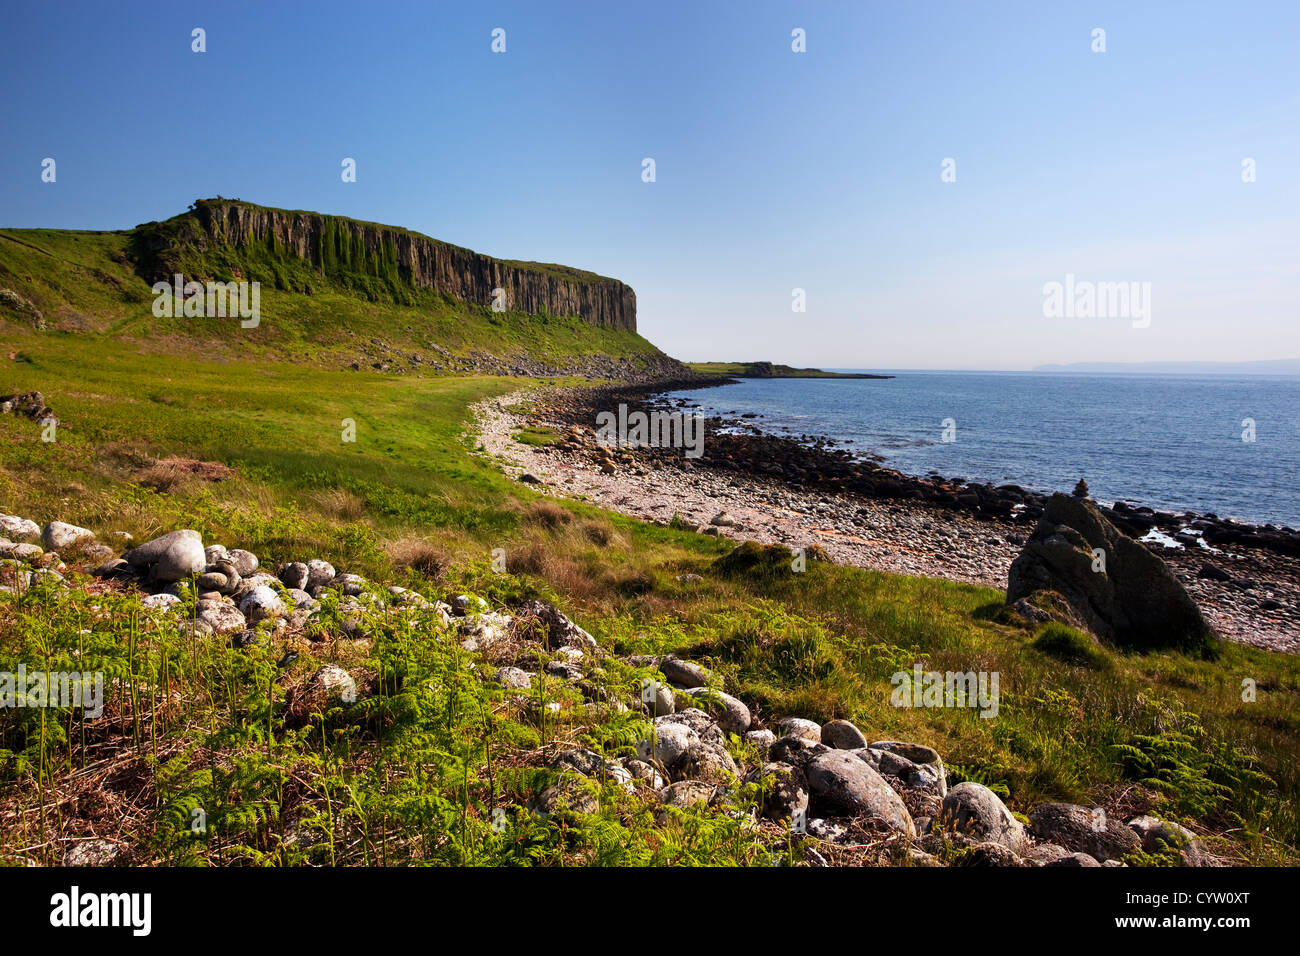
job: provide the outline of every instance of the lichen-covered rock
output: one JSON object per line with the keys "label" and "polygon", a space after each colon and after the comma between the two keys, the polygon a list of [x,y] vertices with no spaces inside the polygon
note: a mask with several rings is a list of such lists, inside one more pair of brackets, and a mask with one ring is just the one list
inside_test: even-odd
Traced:
{"label": "lichen-covered rock", "polygon": [[786,762],[802,767],[811,760],[832,750],[823,744],[805,737],[794,735],[786,735],[775,740],[768,749],[768,760],[774,762]]}
{"label": "lichen-covered rock", "polygon": [[520,668],[512,666],[498,668],[495,677],[496,681],[504,688],[518,690],[531,688],[532,676]]}
{"label": "lichen-covered rock", "polygon": [[862,818],[867,825],[910,838],[916,835],[914,823],[906,807],[895,791],[869,764],[847,751],[831,750],[809,761],[804,768],[810,791],[810,812],[819,816],[846,814]]}
{"label": "lichen-covered rock", "polygon": [[42,542],[47,550],[61,551],[74,547],[80,543],[94,541],[95,533],[89,529],[57,521],[52,521],[46,526],[41,535]]}
{"label": "lichen-covered rock", "polygon": [[198,575],[205,572],[207,565],[205,552],[199,532],[189,529],[182,529],[159,536],[127,552],[123,558],[132,566],[149,569],[150,577],[159,582],[175,582],[192,575]]}
{"label": "lichen-covered rock", "polygon": [[715,795],[717,789],[709,783],[699,780],[682,780],[674,783],[659,791],[659,795],[664,805],[684,809],[693,805],[710,803]]}
{"label": "lichen-covered rock", "polygon": [[302,562],[289,562],[281,569],[279,579],[287,589],[306,589],[309,574],[307,565]]}
{"label": "lichen-covered rock", "polygon": [[658,667],[668,681],[678,687],[688,689],[706,686],[721,686],[721,682],[707,669],[697,663],[669,656],[658,662]]}
{"label": "lichen-covered rock", "polygon": [[41,539],[41,527],[29,519],[11,515],[0,515],[0,533],[16,542],[33,542]]}
{"label": "lichen-covered rock", "polygon": [[751,714],[747,706],[736,697],[711,688],[698,687],[682,690],[681,694],[695,704],[712,715],[721,729],[726,733],[742,734],[748,730],[752,722]]}
{"label": "lichen-covered rock", "polygon": [[240,549],[233,549],[228,552],[228,557],[241,577],[248,577],[258,570],[259,562],[256,555],[246,550]]}
{"label": "lichen-covered rock", "polygon": [[940,816],[935,822],[935,828],[979,841],[999,843],[1017,854],[1025,847],[1026,839],[1023,825],[1013,816],[999,797],[985,786],[971,781],[966,781],[953,787],[944,798]]}
{"label": "lichen-covered rock", "polygon": [[197,619],[207,625],[214,633],[221,634],[235,633],[248,626],[244,614],[232,603],[222,600],[201,600],[198,604]]}
{"label": "lichen-covered rock", "polygon": [[336,576],[336,572],[333,566],[324,560],[315,559],[308,562],[306,566],[308,576],[305,586],[299,586],[302,590],[310,591],[323,587],[331,582]]}
{"label": "lichen-covered rock", "polygon": [[264,585],[255,586],[240,602],[239,609],[251,625],[265,619],[283,617],[286,612],[285,605],[278,595],[271,587]]}
{"label": "lichen-covered rock", "polygon": [[731,783],[739,774],[739,770],[731,757],[722,746],[702,741],[698,741],[689,745],[686,749],[669,767],[675,779],[698,779],[720,785]]}
{"label": "lichen-covered rock", "polygon": [[655,721],[654,738],[641,741],[637,745],[638,755],[643,759],[652,759],[658,761],[664,768],[671,768],[690,746],[700,742],[699,735],[692,729],[684,724],[667,722],[661,718]]}
{"label": "lichen-covered rock", "polygon": [[821,744],[821,726],[814,721],[801,718],[785,718],[777,722],[777,731],[780,736],[796,736]]}
{"label": "lichen-covered rock", "polygon": [[802,770],[788,763],[767,763],[747,776],[746,781],[760,786],[760,812],[764,817],[775,820],[793,819],[797,812],[808,812],[809,798],[806,778]]}

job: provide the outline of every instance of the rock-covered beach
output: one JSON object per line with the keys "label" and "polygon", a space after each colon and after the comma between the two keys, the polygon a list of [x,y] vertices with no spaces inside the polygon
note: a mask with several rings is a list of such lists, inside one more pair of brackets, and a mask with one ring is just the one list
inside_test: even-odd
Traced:
{"label": "rock-covered beach", "polygon": [[[879,459],[851,453],[833,439],[813,436],[795,438],[765,434],[751,419],[707,418],[702,454],[692,459],[681,448],[610,446],[597,439],[597,416],[624,404],[632,410],[691,414],[685,402],[658,399],[667,386],[533,390],[483,403],[477,407],[482,445],[513,475],[557,495],[580,498],[644,520],[685,522],[705,533],[801,548],[820,547],[835,561],[878,570],[941,578],[1005,589],[1008,571],[1042,514],[1046,495],[1014,485],[979,485],[935,475],[918,478],[887,468]],[[1220,636],[1267,650],[1300,652],[1300,533],[1290,529],[1242,524],[1210,515],[1164,512],[1117,501],[1101,511],[1124,534],[1142,541],[1166,562]],[[523,444],[513,437],[524,427],[551,428],[561,437],[553,444]]]}

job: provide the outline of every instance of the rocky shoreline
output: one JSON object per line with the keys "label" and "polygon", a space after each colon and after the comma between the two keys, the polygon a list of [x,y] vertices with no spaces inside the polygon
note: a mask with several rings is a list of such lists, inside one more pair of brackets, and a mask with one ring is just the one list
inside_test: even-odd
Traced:
{"label": "rocky shoreline", "polygon": [[[676,517],[707,533],[796,547],[821,546],[834,561],[885,571],[943,578],[1005,589],[1008,570],[1042,514],[1046,496],[1014,485],[990,486],[937,476],[912,477],[850,452],[833,439],[814,436],[790,438],[765,434],[748,419],[707,418],[703,454],[689,459],[681,448],[607,447],[595,438],[596,415],[627,404],[629,411],[690,412],[689,403],[658,398],[669,389],[702,386],[693,380],[626,386],[525,391],[477,406],[481,444],[513,474],[557,494],[582,498],[644,520],[666,522]],[[1300,652],[1300,531],[1248,525],[1211,515],[1159,512],[1123,501],[1100,511],[1125,534],[1141,540],[1165,561],[1218,633],[1228,639],[1274,651]],[[551,427],[564,438],[551,446],[523,445],[512,438],[524,426]]]}

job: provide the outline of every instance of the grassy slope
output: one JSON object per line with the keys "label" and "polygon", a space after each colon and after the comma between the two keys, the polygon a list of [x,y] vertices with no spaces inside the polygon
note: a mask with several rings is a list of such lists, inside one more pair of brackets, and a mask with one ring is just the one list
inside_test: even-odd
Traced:
{"label": "grassy slope", "polygon": [[[462,436],[468,404],[518,387],[508,379],[361,375],[337,370],[330,351],[356,339],[447,336],[443,344],[498,349],[502,338],[536,349],[648,347],[643,340],[509,317],[505,326],[456,321],[458,304],[440,313],[331,295],[265,294],[263,329],[222,332],[141,318],[149,299],[124,261],[121,233],[0,232],[0,285],[32,297],[55,329],[82,326],[102,333],[40,332],[0,317],[0,393],[40,388],[62,421],[55,444],[24,418],[0,417],[0,510],[144,536],[183,525],[273,562],[324,556],[341,568],[438,593],[466,588],[505,604],[536,594],[554,598],[609,647],[628,654],[678,649],[713,664],[761,716],[848,717],[874,738],[903,738],[934,745],[961,777],[992,784],[1021,812],[1049,799],[1147,805],[1211,831],[1237,830],[1221,851],[1259,861],[1293,858],[1299,840],[1300,661],[1236,646],[1215,663],[1169,654],[1096,656],[1078,665],[1033,647],[1039,635],[1001,622],[993,590],[812,563],[806,573],[726,575],[712,564],[729,546],[706,536],[643,524],[578,503],[556,507],[472,455]],[[0,670],[38,658],[102,667],[121,682],[109,709],[121,734],[87,742],[21,710],[0,720],[0,848],[53,863],[62,851],[51,835],[112,829],[137,846],[135,860],[304,862],[321,856],[285,834],[304,827],[329,837],[329,861],[769,862],[751,835],[717,814],[656,820],[637,800],[606,791],[601,816],[577,828],[542,827],[512,808],[518,839],[499,840],[486,825],[493,807],[520,804],[552,780],[518,753],[559,737],[623,753],[639,731],[613,715],[593,723],[568,707],[560,720],[515,713],[465,673],[455,651],[387,623],[371,649],[340,640],[317,645],[275,682],[276,646],[235,654],[213,640],[186,641],[125,610],[82,634],[91,608],[84,602],[42,595],[21,604],[0,598]],[[287,683],[330,658],[377,676],[364,721],[266,734]],[[889,707],[890,675],[921,659],[929,669],[1000,671],[1002,707],[995,721],[966,710],[908,710]],[[228,482],[156,477],[149,463],[174,454],[235,465],[240,473]],[[191,804],[221,808],[221,836],[200,844],[178,842],[176,818]],[[89,811],[84,781],[104,778],[102,817]],[[608,678],[621,694],[633,691],[641,674],[613,667]],[[150,690],[166,678],[179,704],[158,709]],[[509,575],[489,571],[492,549],[505,548]],[[1258,682],[1258,702],[1239,700],[1245,677]],[[412,699],[395,677],[435,690]],[[341,441],[343,418],[356,420],[356,442]],[[688,570],[705,578],[693,586],[675,580]],[[1277,786],[1250,777],[1252,760]]]}
{"label": "grassy slope", "polygon": [[[243,266],[245,274],[262,280],[261,321],[257,328],[242,329],[237,318],[155,318],[152,313],[153,292],[135,273],[128,256],[131,233],[52,230],[0,230],[0,288],[12,289],[37,305],[51,330],[95,331],[149,350],[211,356],[267,355],[277,359],[336,368],[358,358],[358,347],[374,337],[402,351],[427,351],[434,343],[461,357],[479,351],[506,357],[524,354],[560,367],[570,357],[599,356],[636,359],[661,356],[656,348],[636,333],[595,328],[575,318],[500,313],[424,291],[406,290],[411,304],[402,304],[377,296],[372,300],[323,281],[304,260],[273,260],[255,251],[230,260]],[[275,286],[277,269],[284,288]]]}

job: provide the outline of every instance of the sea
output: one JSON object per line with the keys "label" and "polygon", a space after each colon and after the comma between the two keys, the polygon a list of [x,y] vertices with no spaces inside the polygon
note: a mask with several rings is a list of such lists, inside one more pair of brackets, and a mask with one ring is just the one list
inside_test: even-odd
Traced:
{"label": "sea", "polygon": [[1162,510],[1208,513],[1254,524],[1300,527],[1300,377],[1045,372],[969,372],[858,370],[893,375],[890,379],[746,379],[721,387],[669,392],[706,414],[733,417],[753,413],[749,423],[773,435],[834,437],[850,452],[882,456],[885,466],[920,477],[935,472],[973,482],[1012,483],[1037,491],[1069,491],[1084,477],[1095,501],[1124,500]]}

